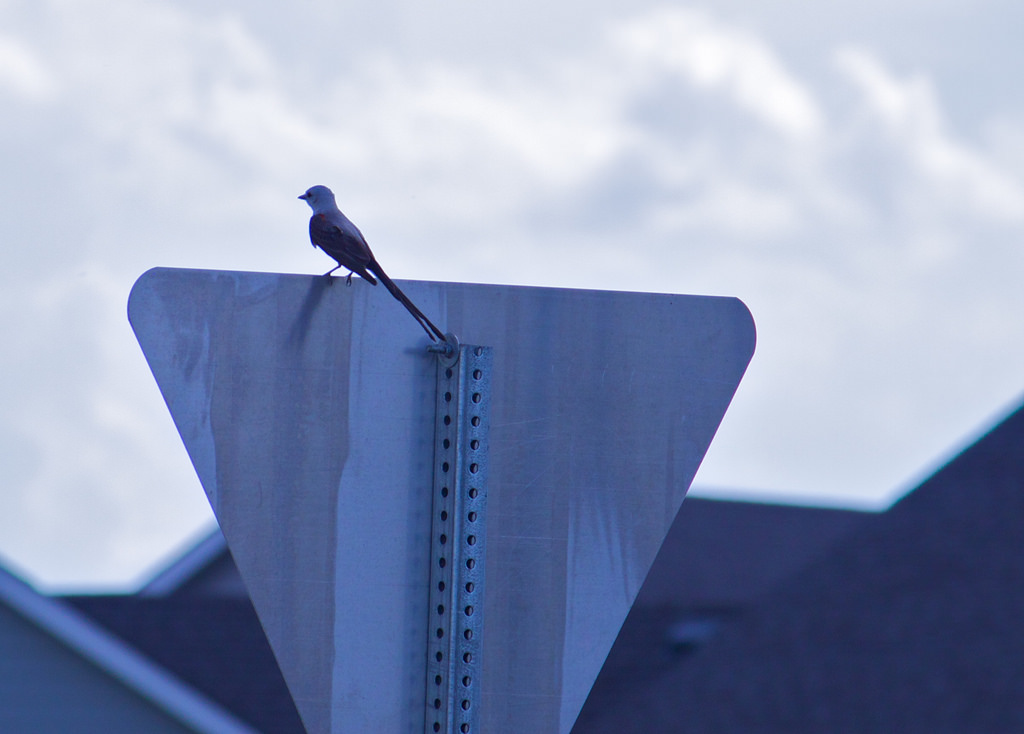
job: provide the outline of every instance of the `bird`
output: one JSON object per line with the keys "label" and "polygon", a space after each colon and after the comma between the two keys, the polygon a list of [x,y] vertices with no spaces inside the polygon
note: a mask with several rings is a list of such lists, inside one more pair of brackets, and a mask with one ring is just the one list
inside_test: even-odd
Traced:
{"label": "bird", "polygon": [[339,264],[323,275],[329,278],[340,267],[350,270],[345,282],[350,286],[353,274],[357,274],[372,286],[377,285],[378,279],[389,291],[412,315],[433,341],[446,342],[445,334],[425,316],[386,274],[377,261],[360,230],[338,209],[334,193],[326,186],[314,185],[297,198],[306,201],[313,211],[309,224],[309,232],[312,245],[321,249]]}

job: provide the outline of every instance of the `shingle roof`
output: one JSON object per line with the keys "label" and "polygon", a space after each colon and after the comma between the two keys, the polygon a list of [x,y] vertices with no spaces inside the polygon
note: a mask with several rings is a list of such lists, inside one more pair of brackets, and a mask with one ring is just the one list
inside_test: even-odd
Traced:
{"label": "shingle roof", "polygon": [[[66,731],[69,718],[77,731],[115,731],[134,730],[148,718],[150,728],[159,721],[146,715],[149,707],[170,717],[159,725],[161,730],[206,732],[222,734],[250,734],[254,731],[229,709],[158,664],[63,601],[43,596],[5,570],[0,569],[0,607],[6,620],[7,645],[0,645],[6,677],[2,679],[4,704],[0,713],[0,727],[5,731]],[[116,689],[96,684],[100,678],[138,696],[118,696]],[[63,704],[60,710],[53,708],[55,701]]]}
{"label": "shingle roof", "polygon": [[806,565],[866,521],[875,517],[874,513],[784,505],[714,500],[687,497],[635,603],[640,606],[741,606],[751,602]]}
{"label": "shingle roof", "polygon": [[[748,604],[857,527],[867,517],[863,513],[688,498],[682,515],[669,535],[598,683],[613,691],[625,680],[636,680],[651,649],[668,663],[674,659],[663,643],[664,632],[694,609],[728,610]],[[303,732],[293,704],[234,565],[219,533],[213,534],[166,568],[137,597],[107,596],[69,597],[69,601],[154,659],[265,732]]]}
{"label": "shingle roof", "polygon": [[261,731],[276,734],[304,734],[304,729],[251,603],[248,599],[204,598],[188,595],[181,598],[143,598],[127,596],[82,596],[65,598],[68,602],[106,627],[137,649]]}
{"label": "shingle roof", "polygon": [[584,709],[576,734],[679,732],[903,732],[1024,732],[1024,421],[1024,410],[1018,410],[887,512],[865,524],[805,570],[789,579],[734,619],[695,653],[675,659],[650,678],[626,685]]}
{"label": "shingle roof", "polygon": [[[1017,411],[884,514],[688,499],[633,609],[577,725],[576,734],[683,732],[1024,732],[1024,636],[1019,630],[1024,608],[1024,412]],[[205,592],[165,598],[79,597],[71,601],[127,640],[266,732],[303,731],[250,603]]]}

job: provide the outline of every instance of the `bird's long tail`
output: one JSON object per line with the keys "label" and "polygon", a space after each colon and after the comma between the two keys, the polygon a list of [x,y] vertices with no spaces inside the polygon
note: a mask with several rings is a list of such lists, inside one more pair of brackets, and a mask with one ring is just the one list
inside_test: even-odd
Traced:
{"label": "bird's long tail", "polygon": [[375,260],[366,268],[377,275],[381,282],[389,291],[411,314],[426,332],[433,341],[445,341],[445,334],[428,319],[387,275]]}

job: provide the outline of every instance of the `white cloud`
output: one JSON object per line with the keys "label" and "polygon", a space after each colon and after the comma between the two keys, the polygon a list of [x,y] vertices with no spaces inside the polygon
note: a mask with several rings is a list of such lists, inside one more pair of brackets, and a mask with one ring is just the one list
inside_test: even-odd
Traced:
{"label": "white cloud", "polygon": [[24,99],[34,102],[43,102],[51,100],[57,94],[57,85],[50,72],[34,52],[17,38],[0,35],[0,89],[6,89]]}
{"label": "white cloud", "polygon": [[74,574],[123,575],[133,553],[156,553],[145,537],[187,532],[206,520],[194,503],[204,503],[124,319],[124,301],[133,278],[152,265],[323,272],[327,263],[305,242],[305,208],[294,197],[311,183],[331,184],[395,277],[732,294],[745,298],[759,324],[759,349],[750,373],[701,475],[705,483],[879,497],[1016,391],[1024,355],[1020,253],[1023,156],[1005,158],[1024,138],[1012,115],[1000,119],[999,143],[990,150],[951,129],[935,81],[923,73],[902,79],[866,50],[843,50],[814,74],[787,63],[768,37],[698,9],[641,6],[570,51],[558,47],[514,67],[482,54],[470,68],[437,51],[428,58],[406,58],[379,40],[352,60],[298,63],[244,18],[152,0],[133,2],[39,4],[49,16],[9,22],[0,46],[0,88],[47,105],[20,105],[16,138],[0,139],[8,167],[0,182],[11,193],[0,223],[8,242],[0,320],[13,348],[1,359],[8,494],[0,498],[0,518],[32,518],[31,530],[15,536],[38,552],[89,517],[72,550],[55,542],[39,573],[58,582],[78,553]]}
{"label": "white cloud", "polygon": [[81,272],[57,273],[42,283],[6,283],[2,306],[6,349],[0,365],[4,378],[3,464],[5,468],[4,512],[0,512],[0,535],[5,556],[34,559],[25,565],[40,579],[48,583],[130,581],[142,566],[149,565],[186,530],[208,521],[209,512],[169,420],[154,420],[163,406],[124,318],[125,295],[118,279],[98,265]]}
{"label": "white cloud", "polygon": [[836,62],[839,70],[858,87],[864,96],[868,112],[876,116],[881,123],[880,132],[889,136],[905,149],[920,171],[945,188],[951,200],[966,200],[978,208],[979,213],[1018,222],[1024,221],[1024,186],[981,152],[955,140],[949,133],[933,86],[927,78],[920,75],[904,80],[898,79],[886,70],[879,61],[866,51],[849,47],[837,51]]}
{"label": "white cloud", "polygon": [[614,44],[629,58],[649,72],[659,68],[679,74],[697,86],[727,91],[739,106],[780,131],[795,136],[813,135],[819,132],[824,121],[812,94],[786,70],[775,53],[761,38],[750,32],[719,22],[703,11],[682,8],[662,7],[622,23],[613,33]]}

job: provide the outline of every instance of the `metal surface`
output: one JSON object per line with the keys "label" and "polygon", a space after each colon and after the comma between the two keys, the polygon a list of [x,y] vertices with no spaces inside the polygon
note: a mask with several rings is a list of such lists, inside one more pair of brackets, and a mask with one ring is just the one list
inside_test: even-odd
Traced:
{"label": "metal surface", "polygon": [[[361,282],[328,286],[323,278],[269,274],[155,269],[140,277],[129,300],[130,320],[208,495],[309,732],[423,732],[432,514],[436,357],[426,352],[427,338],[394,300]],[[401,287],[431,318],[469,343],[494,347],[488,503],[486,629],[482,652],[480,727],[485,732],[569,732],[753,353],[755,336],[749,312],[737,299],[402,281]]]}
{"label": "metal surface", "polygon": [[485,597],[486,514],[489,420],[491,393],[492,349],[479,346],[462,346],[450,358],[440,357],[438,363],[429,605],[425,731],[429,734],[475,734],[479,732],[484,601]]}

